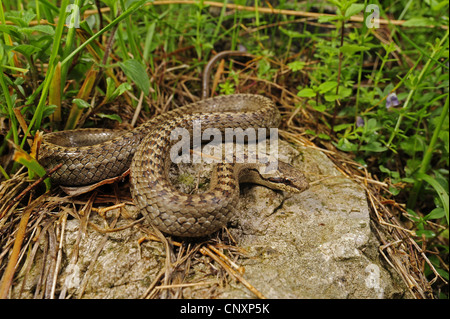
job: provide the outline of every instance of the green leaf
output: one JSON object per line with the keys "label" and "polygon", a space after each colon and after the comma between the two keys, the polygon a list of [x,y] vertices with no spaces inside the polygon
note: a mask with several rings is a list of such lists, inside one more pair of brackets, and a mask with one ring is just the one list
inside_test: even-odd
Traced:
{"label": "green leaf", "polygon": [[338,94],[332,93],[325,94],[324,98],[325,98],[326,101],[330,102],[334,101],[338,99],[342,99],[347,97],[351,95],[352,93],[352,89],[350,88],[341,87]]}
{"label": "green leaf", "polygon": [[320,16],[318,20],[319,23],[325,23],[330,22],[336,20],[340,19],[339,18],[338,16]]}
{"label": "green leaf", "polygon": [[225,95],[229,95],[235,93],[235,90],[233,82],[227,81],[224,83],[219,84],[220,92]]}
{"label": "green leaf", "polygon": [[129,91],[132,89],[131,85],[128,83],[122,83],[115,89],[112,95],[112,98],[116,98],[118,96],[122,95],[124,92]]}
{"label": "green leaf", "polygon": [[351,4],[349,8],[346,10],[345,14],[345,18],[348,18],[359,13],[364,9],[365,5],[364,4],[360,4],[355,3]]}
{"label": "green leaf", "polygon": [[43,117],[45,118],[50,116],[50,115],[54,113],[54,112],[57,107],[58,106],[51,104],[53,105],[49,105],[45,106],[43,113]]}
{"label": "green leaf", "polygon": [[11,25],[4,25],[0,24],[0,32],[2,32],[10,35],[18,39],[21,39],[22,37],[21,32],[20,34],[19,29],[17,26]]}
{"label": "green leaf", "polygon": [[113,79],[109,77],[107,77],[106,82],[106,91],[105,95],[107,100],[112,100],[112,96],[115,89],[115,84]]}
{"label": "green leaf", "polygon": [[318,137],[324,140],[331,140],[331,137],[328,135],[324,133],[320,133],[319,132]]}
{"label": "green leaf", "polygon": [[271,75],[270,76],[271,66],[270,62],[264,59],[261,59],[258,63],[258,76],[261,78],[266,79],[270,79]]}
{"label": "green leaf", "polygon": [[[45,175],[46,174],[46,170],[40,165],[38,161],[22,150],[20,149],[16,149],[14,155],[13,160],[23,165],[28,168],[30,176],[32,179],[34,177],[34,173],[41,177]],[[49,178],[46,178],[44,181],[46,185],[46,189],[49,190],[51,187],[51,183]]]}
{"label": "green leaf", "polygon": [[395,196],[399,194],[401,190],[402,189],[395,188],[397,187],[389,186],[389,191]]}
{"label": "green leaf", "polygon": [[32,20],[36,17],[36,16],[35,12],[34,14],[30,8],[28,11],[12,11],[8,12],[7,19],[14,22],[18,25],[24,27],[29,25]]}
{"label": "green leaf", "polygon": [[445,1],[441,1],[437,3],[435,2],[437,1],[432,1],[431,3],[431,7],[433,11],[439,11],[449,4],[449,1],[447,0],[443,0]]}
{"label": "green leaf", "polygon": [[305,35],[296,31],[286,29],[282,27],[279,27],[279,30],[283,32],[286,35],[291,38],[296,38],[305,37]]}
{"label": "green leaf", "polygon": [[340,96],[333,93],[329,93],[331,94],[326,94],[324,97],[327,102],[332,102],[340,98]]}
{"label": "green leaf", "polygon": [[116,0],[101,0],[105,5],[111,8],[113,8],[115,3],[116,3]]}
{"label": "green leaf", "polygon": [[409,208],[407,208],[407,213],[409,214],[409,218],[415,222],[419,222],[420,220],[420,219],[416,212],[413,210]]}
{"label": "green leaf", "polygon": [[413,156],[418,152],[425,152],[425,151],[427,147],[427,143],[424,137],[420,135],[416,134],[408,137],[400,143],[400,148],[407,154],[411,156]]}
{"label": "green leaf", "polygon": [[352,92],[353,92],[352,88],[348,87],[345,87],[340,89],[339,94],[341,98],[345,98],[351,96]]}
{"label": "green leaf", "polygon": [[335,125],[333,128],[334,131],[337,132],[347,129],[348,127],[352,127],[354,125],[351,123],[342,123],[344,124]]}
{"label": "green leaf", "polygon": [[439,268],[436,268],[436,270],[439,274],[441,276],[446,280],[448,281],[449,279],[449,273],[443,269]]}
{"label": "green leaf", "polygon": [[316,96],[316,92],[314,92],[314,90],[310,88],[305,88],[301,90],[296,94],[300,97],[302,97],[311,98]]}
{"label": "green leaf", "polygon": [[387,150],[387,147],[383,146],[382,146],[380,142],[375,141],[373,142],[369,143],[371,144],[363,145],[361,148],[361,150],[372,152],[383,152]]}
{"label": "green leaf", "polygon": [[326,109],[326,105],[323,104],[315,105],[315,104],[311,106],[316,110],[320,112],[324,112]]}
{"label": "green leaf", "polygon": [[82,99],[78,98],[76,98],[72,100],[73,103],[77,105],[79,109],[90,108],[90,104]]}
{"label": "green leaf", "polygon": [[21,53],[27,57],[29,57],[33,54],[39,51],[41,51],[41,48],[32,45],[26,44],[21,44],[12,48],[12,50],[17,52]]}
{"label": "green leaf", "polygon": [[23,33],[30,34],[34,32],[39,32],[51,35],[54,35],[55,33],[55,32],[54,28],[48,25],[36,25],[36,26],[20,28],[19,31]]}
{"label": "green leaf", "polygon": [[132,88],[130,84],[126,82],[121,84],[116,88],[114,82],[109,76],[106,81],[107,83],[106,95],[107,101],[111,101],[113,100],[127,91],[130,91]]}
{"label": "green leaf", "polygon": [[441,207],[437,207],[434,209],[427,215],[425,217],[426,220],[435,219],[439,219],[445,216],[445,210]]}
{"label": "green leaf", "polygon": [[406,183],[413,184],[414,184],[415,180],[415,179],[407,177],[405,177],[401,179],[401,181]]}
{"label": "green leaf", "polygon": [[416,236],[421,237],[422,235],[426,235],[424,236],[429,239],[429,238],[433,238],[437,235],[431,230],[417,230],[416,232]]}
{"label": "green leaf", "polygon": [[350,142],[347,138],[341,138],[338,143],[333,143],[337,148],[343,151],[348,152],[353,152],[357,150],[358,149],[358,145]]}
{"label": "green leaf", "polygon": [[388,168],[384,167],[384,165],[379,165],[379,167],[380,171],[388,174],[391,172]]}
{"label": "green leaf", "polygon": [[305,62],[301,61],[293,61],[295,62],[288,63],[288,66],[293,72],[298,71],[304,68],[305,64]]}
{"label": "green leaf", "polygon": [[55,33],[55,28],[49,25],[37,25],[35,26],[30,27],[31,30],[36,31],[50,35],[54,35]]}
{"label": "green leaf", "polygon": [[140,62],[133,59],[131,59],[124,62],[119,62],[119,65],[123,71],[137,86],[140,90],[144,92],[145,95],[148,95],[150,91],[150,81],[144,65]]}
{"label": "green leaf", "polygon": [[396,171],[392,171],[382,165],[379,165],[379,167],[380,171],[387,174],[392,178],[396,180],[397,179],[400,177],[400,173]]}
{"label": "green leaf", "polygon": [[436,25],[432,18],[419,17],[415,17],[405,21],[402,25],[402,26],[415,27],[423,27]]}
{"label": "green leaf", "polygon": [[425,181],[431,185],[434,188],[438,195],[442,203],[445,214],[446,219],[448,225],[449,221],[449,194],[448,194],[440,183],[430,176],[426,174],[420,173],[416,174],[416,178],[421,179]]}
{"label": "green leaf", "polygon": [[371,134],[377,130],[379,129],[377,120],[374,118],[370,118],[367,122],[365,126],[365,132]]}
{"label": "green leaf", "polygon": [[370,49],[370,47],[353,44],[346,44],[339,48],[340,52],[351,55],[357,52],[364,51],[366,51]]}
{"label": "green leaf", "polygon": [[98,113],[97,116],[99,116],[101,118],[105,118],[118,121],[120,123],[122,123],[122,120],[120,116],[116,114],[110,114]]}
{"label": "green leaf", "polygon": [[336,81],[328,81],[319,85],[318,90],[319,93],[322,94],[323,94],[331,90],[336,88],[338,84]]}

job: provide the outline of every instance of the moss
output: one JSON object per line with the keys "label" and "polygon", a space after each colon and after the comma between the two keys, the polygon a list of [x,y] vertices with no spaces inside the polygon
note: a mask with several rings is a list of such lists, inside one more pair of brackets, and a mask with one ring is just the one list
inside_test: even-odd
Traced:
{"label": "moss", "polygon": [[187,186],[192,186],[196,184],[196,180],[192,175],[185,173],[184,174],[180,174],[177,179],[178,182]]}

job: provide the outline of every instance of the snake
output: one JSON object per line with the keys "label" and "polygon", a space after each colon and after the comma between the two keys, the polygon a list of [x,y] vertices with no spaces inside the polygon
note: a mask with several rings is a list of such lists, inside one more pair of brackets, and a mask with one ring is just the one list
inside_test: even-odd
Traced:
{"label": "snake", "polygon": [[129,131],[88,128],[56,132],[44,134],[39,151],[39,161],[47,170],[61,163],[61,167],[51,175],[52,182],[59,185],[76,186],[90,185],[106,179],[119,176],[130,167],[130,184],[132,198],[138,209],[148,216],[155,227],[169,235],[181,237],[204,237],[221,229],[237,214],[236,209],[240,196],[240,183],[251,183],[263,185],[274,190],[300,193],[310,188],[305,175],[288,163],[277,161],[276,170],[267,170],[268,163],[257,161],[231,162],[223,161],[216,164],[210,179],[209,187],[205,192],[190,194],[183,193],[172,184],[169,178],[169,171],[171,164],[170,151],[174,143],[171,133],[178,128],[184,128],[192,135],[194,124],[200,124],[202,131],[211,128],[224,132],[228,128],[277,128],[280,122],[280,113],[271,99],[255,94],[233,94],[208,98],[179,107],[159,115]]}

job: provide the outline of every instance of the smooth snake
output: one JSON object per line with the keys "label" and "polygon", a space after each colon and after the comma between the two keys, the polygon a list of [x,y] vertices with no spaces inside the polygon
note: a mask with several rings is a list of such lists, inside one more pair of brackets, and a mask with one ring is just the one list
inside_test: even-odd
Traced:
{"label": "smooth snake", "polygon": [[280,121],[279,111],[271,100],[263,96],[250,94],[233,94],[206,99],[180,107],[159,115],[130,131],[95,129],[79,129],[45,134],[39,153],[39,161],[45,168],[51,168],[62,162],[62,167],[52,174],[52,181],[57,184],[74,186],[89,185],[108,178],[118,176],[130,167],[131,193],[134,201],[138,208],[148,213],[152,223],[163,232],[176,236],[187,237],[201,237],[212,233],[225,226],[233,215],[239,198],[239,182],[249,182],[263,185],[273,189],[294,192],[302,192],[310,186],[302,173],[288,164],[278,161],[278,169],[274,172],[263,172],[268,164],[258,163],[218,163],[212,173],[209,188],[206,192],[195,194],[185,194],[178,190],[169,180],[168,173],[171,163],[169,155],[171,146],[175,143],[170,139],[171,132],[176,128],[182,127],[192,133],[193,123],[200,123],[202,130],[215,127],[223,132],[225,128],[277,128]]}

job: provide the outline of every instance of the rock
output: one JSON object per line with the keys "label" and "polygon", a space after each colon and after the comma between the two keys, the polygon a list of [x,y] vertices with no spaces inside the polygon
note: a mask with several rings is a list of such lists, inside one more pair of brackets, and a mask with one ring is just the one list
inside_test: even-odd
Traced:
{"label": "rock", "polygon": [[[280,160],[288,161],[306,174],[312,185],[310,189],[300,194],[278,193],[264,187],[258,186],[245,187],[243,196],[238,207],[239,214],[236,218],[237,227],[231,229],[232,236],[238,239],[239,246],[248,251],[249,255],[239,264],[245,267],[245,278],[266,297],[271,298],[395,298],[403,296],[408,289],[398,279],[394,280],[391,273],[379,259],[378,252],[379,244],[372,233],[370,227],[369,209],[365,192],[359,185],[342,175],[324,154],[311,148],[301,147],[294,148],[285,142],[279,141]],[[241,285],[234,285],[233,288],[222,292],[219,297],[228,298],[252,298],[253,294]]]}
{"label": "rock", "polygon": [[[341,174],[324,154],[314,149],[299,146],[295,148],[285,142],[279,141],[280,159],[289,162],[304,172],[312,183],[310,189],[300,194],[289,194],[273,191],[265,187],[244,185],[242,189],[242,197],[237,208],[238,213],[229,227],[231,235],[246,252],[238,259],[238,264],[245,268],[244,278],[267,298],[391,298],[408,297],[407,288],[379,257],[378,250],[379,244],[372,233],[370,226],[369,208],[364,190],[357,184]],[[132,217],[117,219],[116,228],[125,227],[120,231],[103,234],[89,226],[82,231],[77,259],[72,256],[79,235],[80,220],[72,219],[67,221],[63,259],[56,289],[56,297],[65,289],[64,296],[77,297],[83,289],[82,298],[139,298],[143,295],[165,264],[166,254],[162,243],[147,240],[139,247],[138,240],[145,235],[141,224],[132,224],[140,216],[133,205],[127,205],[126,210]],[[227,285],[184,288],[181,296],[187,298],[255,298],[254,294],[236,280]],[[200,190],[206,187],[210,169],[202,166],[201,172],[194,172],[180,164],[179,168],[172,169],[172,180],[182,182],[179,187],[188,193],[198,186]],[[197,263],[191,262],[188,282],[215,280],[217,276],[211,274],[211,261],[198,254]],[[21,297],[31,298],[42,266],[40,260],[29,273]],[[91,213],[90,222],[104,228],[105,221],[95,213]],[[109,211],[107,220],[111,224],[118,211]],[[11,294],[17,297],[21,284],[20,279]]]}

